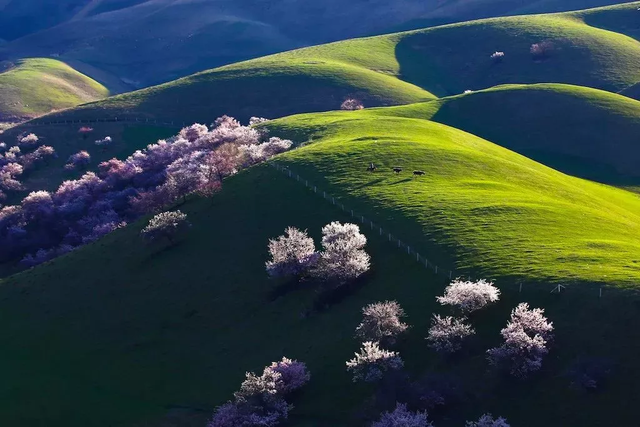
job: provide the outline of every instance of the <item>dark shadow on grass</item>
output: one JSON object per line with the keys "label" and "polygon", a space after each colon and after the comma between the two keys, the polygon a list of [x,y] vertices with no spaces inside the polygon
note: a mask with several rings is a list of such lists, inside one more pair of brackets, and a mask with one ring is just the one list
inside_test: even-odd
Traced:
{"label": "dark shadow on grass", "polygon": [[412,178],[407,178],[394,182],[393,182],[388,185],[395,185],[404,183],[413,181],[412,180]]}
{"label": "dark shadow on grass", "polygon": [[305,284],[303,280],[297,278],[293,278],[285,281],[281,281],[277,283],[275,287],[269,291],[268,297],[270,302],[272,302],[280,298],[305,286]]}
{"label": "dark shadow on grass", "polygon": [[175,241],[170,243],[166,240],[161,243],[159,242],[151,243],[148,245],[150,249],[149,253],[141,259],[139,267],[142,268],[146,268],[150,263],[157,262],[157,258],[167,256],[171,254],[176,248],[180,246],[181,241]]}
{"label": "dark shadow on grass", "polygon": [[340,285],[334,284],[325,284],[320,286],[318,293],[313,302],[313,312],[322,312],[341,302],[361,289],[372,277],[372,273],[368,272],[356,279],[348,283]]}
{"label": "dark shadow on grass", "polygon": [[354,190],[372,186],[380,183],[386,180],[384,179],[386,178],[378,178],[368,182],[354,187]]}

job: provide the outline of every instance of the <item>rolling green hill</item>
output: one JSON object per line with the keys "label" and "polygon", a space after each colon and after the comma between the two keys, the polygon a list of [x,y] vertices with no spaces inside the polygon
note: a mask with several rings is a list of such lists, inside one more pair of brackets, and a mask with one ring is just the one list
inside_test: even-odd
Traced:
{"label": "rolling green hill", "polygon": [[640,102],[612,93],[583,87],[554,84],[536,84],[532,85],[506,85],[462,95],[445,98],[418,105],[411,105],[378,110],[381,115],[395,114],[407,117],[429,119],[461,129],[515,151],[568,174],[620,186],[637,185],[640,181],[640,173],[636,166],[640,160],[640,146],[634,136],[640,132]]}
{"label": "rolling green hill", "polygon": [[[458,94],[468,89],[481,89],[501,84],[550,82],[574,84],[613,91],[620,91],[640,81],[640,42],[621,34],[589,26],[571,14],[557,14],[489,19],[369,38],[351,40],[292,51],[227,66],[198,74],[166,84],[115,97],[63,114],[60,118],[89,118],[108,116],[138,115],[181,121],[206,121],[224,113],[247,119],[250,114],[279,117],[295,113],[336,109],[346,96],[361,97],[367,106],[388,105],[415,102],[432,98],[431,93],[440,96]],[[533,43],[549,42],[553,47],[551,53],[542,60],[531,55],[530,48]],[[497,64],[489,56],[497,51],[505,52],[504,60]]]}
{"label": "rolling green hill", "polygon": [[[266,241],[290,225],[308,229],[316,239],[323,223],[350,218],[317,195],[268,166],[259,166],[228,179],[222,192],[211,199],[193,199],[179,208],[188,214],[194,228],[183,241],[169,248],[142,245],[138,234],[144,223],[136,223],[84,248],[32,270],[4,279],[0,286],[0,333],[4,338],[4,350],[0,354],[0,411],[6,424],[29,427],[162,425],[163,417],[182,413],[204,421],[214,406],[228,400],[247,370],[255,370],[284,354],[307,362],[314,378],[294,403],[291,425],[307,427],[352,426],[363,425],[357,415],[374,389],[352,383],[343,364],[358,347],[352,337],[363,304],[382,299],[397,299],[407,311],[413,328],[398,348],[413,376],[432,371],[451,372],[463,379],[463,401],[446,410],[431,413],[440,427],[455,427],[489,410],[522,427],[552,425],[560,418],[564,425],[632,425],[635,416],[628,409],[636,395],[638,331],[624,326],[638,320],[634,297],[607,289],[602,300],[588,283],[577,283],[561,296],[550,294],[551,281],[598,282],[620,287],[635,286],[640,275],[638,230],[640,198],[631,193],[569,177],[465,132],[425,120],[381,115],[379,109],[365,112],[311,114],[281,119],[269,125],[275,134],[288,134],[313,143],[275,159],[338,196],[340,201],[378,222],[440,265],[456,260],[459,271],[482,271],[498,280],[505,293],[500,304],[474,318],[479,333],[467,357],[446,361],[433,355],[423,340],[444,282],[375,232],[364,227],[374,267],[362,287],[325,311],[302,316],[313,305],[318,293],[304,287],[273,300],[274,286],[265,275]],[[524,300],[545,308],[557,331],[556,342],[539,378],[523,385],[486,374],[485,349],[498,342],[498,334],[515,302]],[[626,369],[615,371],[604,393],[587,394],[571,389],[564,373],[575,357],[583,354],[610,357]],[[513,276],[527,280],[523,293],[514,292]],[[411,170],[423,169],[428,175],[413,180]],[[374,174],[364,171],[371,160],[380,167]],[[389,169],[397,164],[406,169],[400,176]]]}
{"label": "rolling green hill", "polygon": [[107,97],[109,93],[108,89],[97,82],[73,69],[64,63],[53,59],[36,58],[21,60],[14,64],[5,62],[5,70],[0,72],[0,121],[11,122],[31,118],[57,110],[72,107],[84,103]]}

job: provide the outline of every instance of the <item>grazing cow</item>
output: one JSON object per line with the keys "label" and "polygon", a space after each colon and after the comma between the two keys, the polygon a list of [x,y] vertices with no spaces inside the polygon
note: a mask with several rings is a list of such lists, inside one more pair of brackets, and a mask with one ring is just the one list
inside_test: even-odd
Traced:
{"label": "grazing cow", "polygon": [[402,172],[402,168],[400,167],[394,167],[393,170],[396,174],[400,174],[398,173]]}
{"label": "grazing cow", "polygon": [[427,174],[423,171],[415,170],[414,172],[413,170],[413,175],[416,176],[421,176]]}
{"label": "grazing cow", "polygon": [[373,172],[377,169],[375,165],[373,164],[375,163],[370,163],[369,167],[367,169],[368,171]]}

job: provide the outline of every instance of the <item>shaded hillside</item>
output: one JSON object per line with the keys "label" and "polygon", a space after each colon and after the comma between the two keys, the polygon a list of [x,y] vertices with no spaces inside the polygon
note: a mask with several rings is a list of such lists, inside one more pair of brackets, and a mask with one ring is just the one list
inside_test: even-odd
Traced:
{"label": "shaded hillside", "polygon": [[[68,0],[55,4],[50,0],[44,5],[51,9],[48,14],[40,14],[41,9],[33,5],[33,0],[8,2],[3,11],[9,34],[4,38],[14,39],[19,35],[26,35],[5,47],[4,56],[12,57],[61,55],[62,59],[77,61],[123,79],[134,88],[144,87],[178,78],[194,72],[293,48],[372,34],[384,33],[400,27],[413,28],[508,14],[551,12],[616,3],[616,0],[589,0],[578,5],[574,0],[542,1],[538,0],[478,1],[459,0],[447,2],[417,2],[413,0],[399,0],[392,3],[380,0],[354,0],[346,3],[335,0],[324,0],[312,3],[289,0],[266,2],[258,0],[193,0],[188,2],[176,0]],[[417,16],[424,16],[425,20],[407,24]],[[28,25],[21,25],[22,21],[30,18],[35,15]],[[18,7],[27,12],[25,16],[16,11]]]}

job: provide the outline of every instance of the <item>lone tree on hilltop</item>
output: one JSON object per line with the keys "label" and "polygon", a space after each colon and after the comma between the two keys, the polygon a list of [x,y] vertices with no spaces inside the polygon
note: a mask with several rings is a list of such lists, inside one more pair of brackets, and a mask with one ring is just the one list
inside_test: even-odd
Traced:
{"label": "lone tree on hilltop", "polygon": [[156,215],[152,218],[147,226],[143,229],[141,233],[144,238],[150,241],[154,241],[159,239],[166,238],[172,245],[177,234],[185,231],[190,225],[187,219],[187,215],[178,210],[174,212],[164,212]]}

